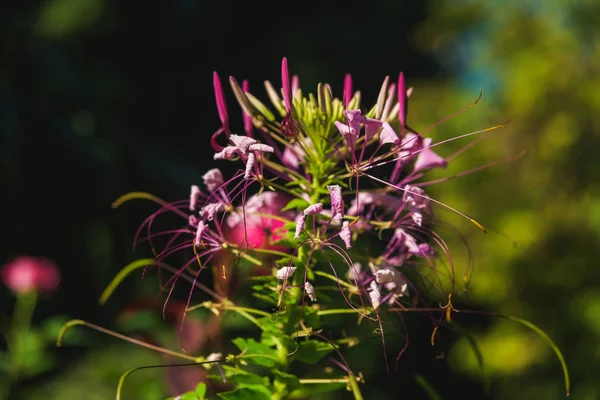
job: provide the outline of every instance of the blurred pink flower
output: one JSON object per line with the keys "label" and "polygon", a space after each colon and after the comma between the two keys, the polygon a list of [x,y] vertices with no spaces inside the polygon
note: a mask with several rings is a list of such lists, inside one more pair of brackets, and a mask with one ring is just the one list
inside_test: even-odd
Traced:
{"label": "blurred pink flower", "polygon": [[52,292],[57,288],[60,282],[60,273],[56,264],[52,261],[46,258],[29,256],[20,256],[3,266],[1,272],[2,282],[15,293],[23,293],[33,291],[44,293]]}

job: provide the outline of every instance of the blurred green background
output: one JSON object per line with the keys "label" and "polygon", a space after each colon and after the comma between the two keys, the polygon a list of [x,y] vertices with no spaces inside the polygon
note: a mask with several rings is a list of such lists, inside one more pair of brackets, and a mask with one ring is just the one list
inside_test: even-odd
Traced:
{"label": "blurred green background", "polygon": [[[0,263],[20,254],[42,255],[57,261],[64,277],[58,294],[41,302],[33,319],[52,335],[61,318],[80,318],[114,329],[148,335],[149,339],[166,345],[177,325],[161,319],[156,277],[130,277],[104,308],[97,305],[98,296],[117,271],[136,257],[149,255],[147,249],[131,251],[133,232],[153,207],[147,203],[112,211],[110,204],[123,193],[140,189],[170,200],[182,199],[210,165],[208,138],[219,127],[211,81],[212,71],[247,79],[258,95],[266,78],[278,83],[280,58],[287,55],[293,73],[298,73],[304,89],[326,80],[340,94],[344,74],[350,71],[367,104],[375,100],[384,77],[404,70],[409,86],[415,87],[409,106],[409,124],[420,131],[475,100],[483,88],[483,98],[477,105],[428,133],[437,141],[511,120],[509,124],[451,162],[437,177],[447,176],[527,151],[521,159],[431,187],[428,193],[476,218],[488,228],[488,235],[441,209],[437,216],[461,229],[474,255],[474,270],[468,291],[457,305],[526,318],[545,330],[564,352],[571,374],[574,399],[600,399],[600,275],[597,271],[600,248],[600,40],[596,23],[600,18],[600,3],[592,0],[454,1],[304,2],[227,4],[215,1],[181,0],[142,3],[111,0],[47,0],[3,5],[0,14],[0,110],[1,220],[5,232],[0,249]],[[44,373],[24,380],[12,394],[14,399],[112,399],[120,374],[132,367],[164,363],[163,357],[84,329],[74,331],[69,348],[51,349],[43,356],[52,361]],[[561,369],[549,347],[539,337],[515,323],[491,318],[458,316],[478,340],[494,399],[557,399],[565,397]],[[382,366],[381,377],[366,384],[379,387],[381,398],[427,398],[410,374],[421,373],[444,398],[483,398],[483,383],[475,355],[466,338],[454,337],[433,349],[427,344],[432,326],[415,326],[424,339],[412,345],[406,375],[388,376]],[[171,383],[163,370],[148,370],[132,376],[125,389],[125,398],[162,399]],[[459,272],[466,271],[467,257],[458,237],[447,234]],[[15,299],[2,287],[0,294],[2,322],[10,315]],[[440,148],[441,155],[448,155],[465,143],[454,142]],[[445,360],[434,358],[443,351]]]}

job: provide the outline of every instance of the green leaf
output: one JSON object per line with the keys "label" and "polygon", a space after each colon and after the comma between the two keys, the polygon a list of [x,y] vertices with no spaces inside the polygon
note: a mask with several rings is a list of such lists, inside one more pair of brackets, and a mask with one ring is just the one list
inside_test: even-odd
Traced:
{"label": "green leaf", "polygon": [[194,393],[202,400],[204,399],[206,394],[207,386],[205,383],[201,382],[196,387]]}
{"label": "green leaf", "polygon": [[[259,375],[251,373],[234,372],[226,372],[226,380],[228,384],[234,383],[242,387],[250,385],[268,385],[269,381],[267,377],[263,377]],[[219,374],[214,374],[209,375],[210,380],[211,379],[218,382],[222,382],[222,376]]]}
{"label": "green leaf", "polygon": [[301,387],[292,391],[287,398],[299,398],[303,399],[311,396],[315,394],[330,392],[342,389],[346,387],[346,383],[325,383],[321,384],[304,385]]}
{"label": "green leaf", "polygon": [[413,376],[415,380],[427,395],[428,396],[430,400],[442,400],[442,398],[441,397],[428,381],[421,375],[417,374]]}
{"label": "green leaf", "polygon": [[271,400],[272,398],[271,392],[265,387],[255,386],[257,387],[246,387],[238,388],[232,391],[222,393],[218,393],[218,396],[223,399],[230,400]]}
{"label": "green leaf", "polygon": [[301,362],[308,364],[315,364],[334,349],[332,345],[328,343],[315,340],[308,340],[310,341],[300,342],[297,352],[293,356],[293,358]]}
{"label": "green leaf", "polygon": [[298,388],[302,386],[299,381],[298,377],[292,374],[287,373],[274,369],[271,371],[275,376],[275,381],[283,383],[287,387],[288,391]]}
{"label": "green leaf", "polygon": [[276,365],[278,361],[278,355],[275,349],[273,349],[266,345],[257,342],[253,339],[246,340],[242,338],[235,338],[232,342],[244,353],[242,357],[248,362],[267,367],[272,367]]}
{"label": "green leaf", "polygon": [[569,374],[565,359],[557,345],[554,342],[545,332],[538,327],[532,323],[526,320],[512,316],[498,315],[499,316],[521,324],[530,329],[539,335],[543,339],[544,339],[551,348],[555,353],[561,365],[563,371],[564,379],[565,386],[566,396],[570,396],[570,381]]}
{"label": "green leaf", "polygon": [[293,209],[298,210],[302,210],[309,206],[309,204],[306,200],[297,198],[293,198],[281,211],[285,211]]}

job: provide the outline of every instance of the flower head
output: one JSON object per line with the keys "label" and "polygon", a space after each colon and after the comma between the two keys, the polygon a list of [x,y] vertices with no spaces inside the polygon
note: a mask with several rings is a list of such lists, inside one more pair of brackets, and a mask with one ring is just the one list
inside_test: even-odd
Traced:
{"label": "flower head", "polygon": [[58,286],[60,282],[60,273],[58,268],[54,262],[46,258],[41,257],[21,256],[2,266],[1,272],[2,280],[7,287],[15,293],[24,293],[33,291],[43,293],[48,293],[54,291]]}

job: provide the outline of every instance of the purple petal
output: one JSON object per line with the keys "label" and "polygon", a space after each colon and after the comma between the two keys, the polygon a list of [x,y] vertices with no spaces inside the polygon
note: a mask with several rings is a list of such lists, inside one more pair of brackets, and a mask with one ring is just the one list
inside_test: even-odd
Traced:
{"label": "purple petal", "polygon": [[214,159],[216,160],[227,159],[231,159],[237,156],[239,151],[239,149],[235,146],[228,146],[224,148],[219,152],[214,154]]}
{"label": "purple petal", "polygon": [[220,170],[215,168],[208,171],[204,174],[202,178],[203,178],[204,184],[210,192],[214,192],[218,188],[224,183],[222,174]]}
{"label": "purple petal", "polygon": [[395,144],[399,142],[399,139],[397,135],[391,127],[388,122],[384,122],[382,125],[383,128],[380,134],[380,143],[381,145],[389,143]]}
{"label": "purple petal", "polygon": [[300,161],[296,152],[288,147],[286,147],[283,152],[281,160],[284,166],[285,166],[291,169],[296,170],[299,166],[299,161]]}
{"label": "purple petal", "polygon": [[191,187],[190,202],[189,207],[190,211],[194,211],[196,208],[197,203],[199,198],[201,194],[200,188],[196,185],[192,185]]}
{"label": "purple petal", "polygon": [[377,310],[380,304],[381,298],[381,294],[378,287],[377,283],[373,280],[370,284],[369,291],[369,295],[371,302],[372,305],[375,310]]}
{"label": "purple petal", "polygon": [[201,237],[205,231],[208,227],[203,221],[199,221],[198,223],[198,227],[196,233],[194,244],[196,246],[200,246],[201,244]]}
{"label": "purple petal", "polygon": [[247,158],[245,171],[244,178],[247,179],[249,178],[253,168],[255,161],[255,154],[253,153],[249,153]]}
{"label": "purple petal", "polygon": [[341,187],[338,185],[328,185],[327,188],[330,194],[331,201],[332,215],[333,220],[339,220],[343,218],[344,214],[344,203],[341,191]]}
{"label": "purple petal", "polygon": [[311,205],[304,210],[304,215],[315,215],[321,213],[323,209],[323,204],[321,203],[317,203],[312,205]]}
{"label": "purple petal", "polygon": [[426,195],[424,190],[419,187],[410,185],[406,185],[403,189],[404,189],[403,200],[410,208],[418,209],[422,209],[429,210],[430,204],[430,198]]}
{"label": "purple petal", "polygon": [[342,228],[340,232],[340,236],[344,242],[347,249],[351,248],[351,237],[352,235],[350,230],[349,223],[348,221],[344,221],[342,225]]}
{"label": "purple petal", "polygon": [[421,170],[439,167],[444,168],[447,166],[448,162],[429,148],[431,144],[432,140],[428,138],[424,140],[424,145],[426,148],[419,153],[412,172],[416,172]]}
{"label": "purple petal", "polygon": [[296,227],[295,232],[294,239],[299,239],[299,237],[301,233],[304,228],[305,220],[305,215],[300,213],[296,219]]}
{"label": "purple petal", "polygon": [[355,148],[356,142],[358,138],[358,135],[355,130],[353,130],[348,126],[338,121],[334,121],[337,128],[345,139],[349,146],[352,150]]}
{"label": "purple petal", "polygon": [[366,139],[367,141],[371,139],[379,130],[382,126],[383,122],[379,120],[371,118],[365,118],[364,122]]}
{"label": "purple petal", "polygon": [[247,136],[231,134],[229,138],[232,143],[243,153],[241,154],[246,154],[248,150],[248,149],[251,145],[256,143],[256,140]]}
{"label": "purple petal", "polygon": [[259,143],[257,143],[250,145],[248,148],[249,151],[253,151],[264,152],[272,153],[274,152],[274,148],[268,145]]}

